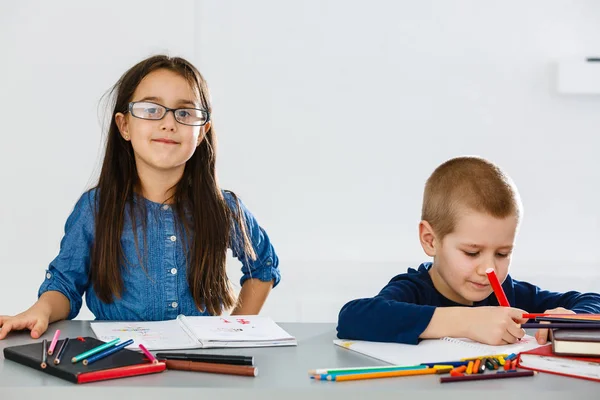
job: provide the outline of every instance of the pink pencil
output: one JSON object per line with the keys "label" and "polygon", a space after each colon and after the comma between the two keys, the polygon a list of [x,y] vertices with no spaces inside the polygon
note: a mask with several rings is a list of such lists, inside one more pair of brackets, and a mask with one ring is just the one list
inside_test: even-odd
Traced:
{"label": "pink pencil", "polygon": [[154,364],[158,363],[158,361],[146,348],[143,344],[139,344],[139,347],[149,360]]}
{"label": "pink pencil", "polygon": [[499,305],[505,307],[511,307],[506,296],[497,277],[493,268],[488,268],[486,271],[487,276],[490,283],[498,300]]}
{"label": "pink pencil", "polygon": [[49,354],[47,355],[52,355],[54,351],[56,345],[60,334],[60,330],[58,329],[57,329],[52,340],[49,348],[47,353]]}

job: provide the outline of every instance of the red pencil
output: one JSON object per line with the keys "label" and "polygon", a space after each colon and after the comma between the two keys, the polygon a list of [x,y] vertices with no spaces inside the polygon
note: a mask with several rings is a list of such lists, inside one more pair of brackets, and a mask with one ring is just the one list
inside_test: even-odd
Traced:
{"label": "red pencil", "polygon": [[524,313],[526,314],[522,314],[522,318],[532,319],[533,318],[547,316],[548,316],[552,314],[536,313]]}
{"label": "red pencil", "polygon": [[166,363],[160,362],[155,364],[149,363],[140,364],[97,371],[79,373],[77,376],[77,383],[85,383],[111,379],[115,379],[139,375],[162,372],[166,369]]}
{"label": "red pencil", "polygon": [[488,268],[486,271],[487,276],[490,283],[498,300],[499,305],[505,307],[511,307],[506,296],[497,277],[493,268]]}

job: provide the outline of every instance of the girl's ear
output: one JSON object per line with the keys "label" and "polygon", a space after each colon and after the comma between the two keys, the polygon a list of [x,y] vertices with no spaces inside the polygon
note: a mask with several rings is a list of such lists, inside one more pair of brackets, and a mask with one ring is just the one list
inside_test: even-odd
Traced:
{"label": "girl's ear", "polygon": [[436,237],[432,227],[431,226],[428,221],[422,220],[419,224],[419,239],[421,244],[424,251],[428,256],[433,257],[436,255]]}
{"label": "girl's ear", "polygon": [[128,123],[127,119],[123,113],[116,113],[115,116],[115,122],[118,128],[120,133],[124,140],[128,141],[130,138],[128,131]]}
{"label": "girl's ear", "polygon": [[197,142],[197,147],[200,145],[206,136],[207,132],[209,131],[211,126],[211,122],[210,121],[205,124],[205,125],[201,127],[198,137]]}

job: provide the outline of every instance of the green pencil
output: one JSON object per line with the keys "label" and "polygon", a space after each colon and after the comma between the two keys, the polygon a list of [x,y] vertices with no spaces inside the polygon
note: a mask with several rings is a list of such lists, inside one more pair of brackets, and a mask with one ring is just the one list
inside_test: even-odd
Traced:
{"label": "green pencil", "polygon": [[92,355],[102,351],[114,345],[120,341],[120,339],[118,338],[111,341],[87,351],[76,356],[71,359],[72,363],[76,363]]}
{"label": "green pencil", "polygon": [[334,374],[345,374],[356,373],[365,372],[363,373],[372,372],[377,372],[398,371],[402,370],[423,369],[427,368],[427,365],[402,366],[395,366],[381,366],[359,367],[344,368],[330,369],[322,369],[310,370],[308,371],[309,375]]}

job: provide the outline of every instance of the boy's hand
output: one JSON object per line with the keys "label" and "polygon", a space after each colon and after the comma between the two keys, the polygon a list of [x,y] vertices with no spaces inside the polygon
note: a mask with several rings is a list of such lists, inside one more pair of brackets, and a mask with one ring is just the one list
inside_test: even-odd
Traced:
{"label": "boy's hand", "polygon": [[15,316],[0,316],[0,340],[4,339],[10,331],[28,329],[31,331],[31,337],[37,339],[47,330],[49,322],[49,315],[45,312],[37,308],[30,308],[30,309]]}
{"label": "boy's hand", "polygon": [[[538,329],[536,333],[535,332],[535,337],[538,343],[538,344],[542,345],[547,343],[548,336],[549,330],[547,329]],[[575,314],[575,312],[561,307],[553,309],[544,311],[544,314]]]}
{"label": "boy's hand", "polygon": [[[525,335],[525,331],[519,325],[527,320],[521,317],[526,312],[520,309],[508,307],[477,307],[468,309],[464,322],[466,330],[466,336],[471,339],[483,343],[493,345],[500,345],[511,344],[516,342]],[[461,324],[461,321],[456,322]]]}

